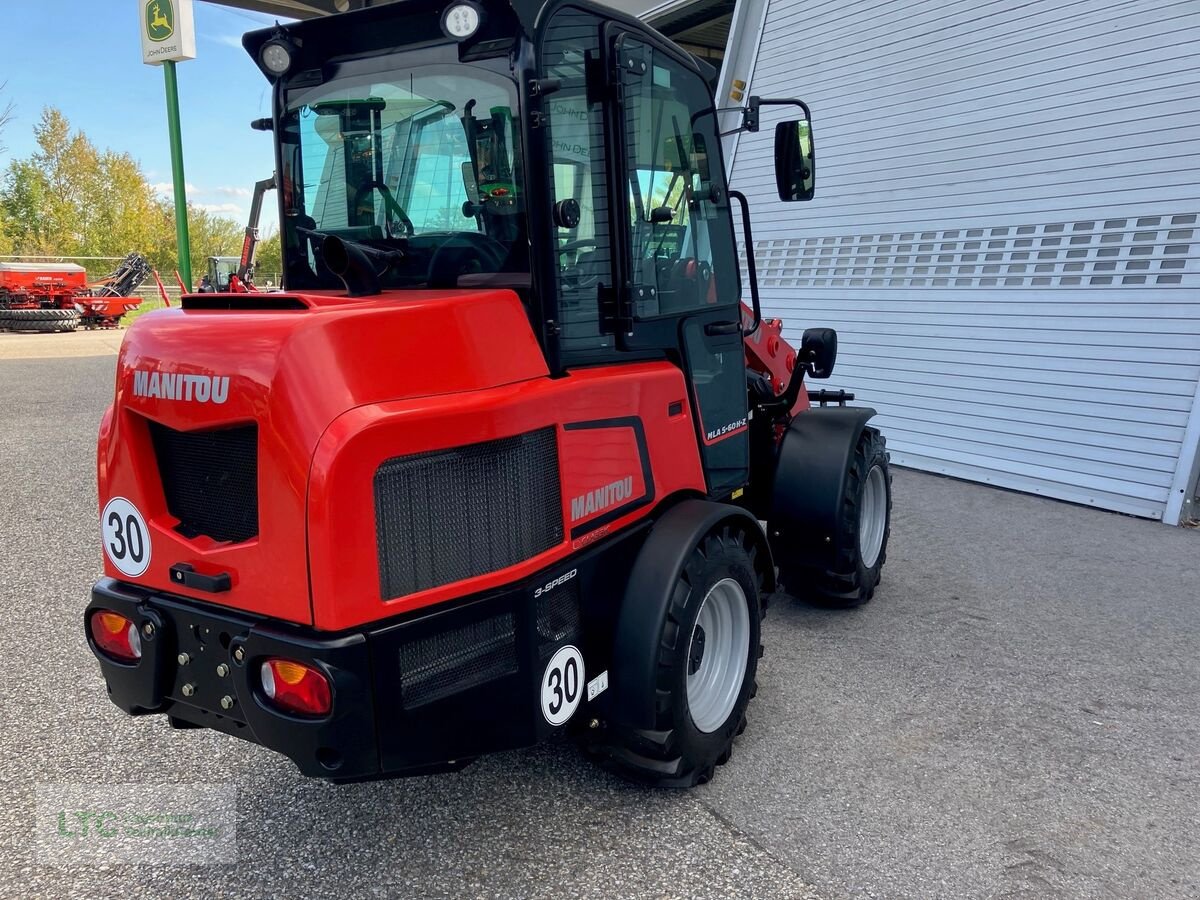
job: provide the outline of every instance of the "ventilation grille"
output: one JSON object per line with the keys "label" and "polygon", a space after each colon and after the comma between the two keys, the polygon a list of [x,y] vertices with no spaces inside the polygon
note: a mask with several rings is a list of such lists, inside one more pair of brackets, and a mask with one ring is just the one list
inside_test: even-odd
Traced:
{"label": "ventilation grille", "polygon": [[447,450],[396,458],[382,463],[375,476],[374,483],[381,595],[385,600],[491,572],[519,563],[562,542],[563,529],[555,430],[551,427],[508,438]]}
{"label": "ventilation grille", "polygon": [[399,652],[403,705],[405,709],[412,709],[516,672],[517,668],[514,617],[511,611],[479,621],[402,644]]}
{"label": "ventilation grille", "polygon": [[1193,251],[1196,213],[1029,225],[817,237],[760,241],[755,244],[758,279],[766,287],[1040,287],[1044,286],[1087,287],[1184,284],[1184,276],[1200,270]]}
{"label": "ventilation grille", "polygon": [[577,643],[581,636],[581,623],[578,591],[574,583],[568,583],[540,596],[537,601],[537,617],[536,621],[540,654],[543,658],[547,657],[563,643]]}
{"label": "ventilation grille", "polygon": [[242,542],[258,535],[257,450],[257,426],[253,424],[217,430],[181,432],[150,421],[149,426],[168,510],[172,516],[180,520],[176,530],[187,537],[206,536],[217,541]]}

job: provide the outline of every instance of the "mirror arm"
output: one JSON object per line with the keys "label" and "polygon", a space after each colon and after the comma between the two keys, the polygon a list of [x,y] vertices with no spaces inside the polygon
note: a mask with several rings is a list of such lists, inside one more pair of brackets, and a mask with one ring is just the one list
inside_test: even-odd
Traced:
{"label": "mirror arm", "polygon": [[741,210],[748,277],[753,311],[753,321],[750,327],[743,329],[743,336],[752,335],[760,326],[762,318],[754,254],[754,248],[748,202],[744,194],[735,190],[728,190],[728,196],[737,200]]}
{"label": "mirror arm", "polygon": [[811,121],[811,111],[806,103],[798,99],[791,98],[765,99],[755,96],[750,98],[750,106],[747,108],[756,109],[761,106],[782,106],[793,105],[799,107],[804,113],[806,120]]}
{"label": "mirror arm", "polygon": [[759,110],[761,106],[796,106],[803,111],[806,121],[812,122],[811,111],[807,104],[799,99],[791,98],[766,99],[756,96],[751,96],[746,107],[731,107],[714,109],[714,113],[741,111],[743,118],[742,124],[736,128],[720,133],[719,138],[743,132],[758,133],[760,125]]}

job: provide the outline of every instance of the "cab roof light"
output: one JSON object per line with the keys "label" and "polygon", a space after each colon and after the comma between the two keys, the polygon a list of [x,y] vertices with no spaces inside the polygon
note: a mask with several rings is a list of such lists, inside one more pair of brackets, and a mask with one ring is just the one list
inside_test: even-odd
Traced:
{"label": "cab roof light", "polygon": [[465,0],[461,0],[448,6],[442,16],[441,25],[443,32],[452,39],[458,41],[464,41],[475,35],[480,29],[483,23],[485,14],[481,6],[476,3]]}

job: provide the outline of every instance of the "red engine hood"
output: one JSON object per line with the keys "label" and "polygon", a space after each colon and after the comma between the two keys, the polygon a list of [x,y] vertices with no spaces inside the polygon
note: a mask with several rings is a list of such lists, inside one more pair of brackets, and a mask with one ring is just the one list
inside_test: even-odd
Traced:
{"label": "red engine hood", "polygon": [[[133,579],[119,573],[106,556],[107,575],[302,624],[312,622],[305,537],[305,500],[312,454],[324,430],[343,412],[365,404],[479,390],[546,376],[545,362],[519,298],[507,290],[393,291],[364,301],[329,295],[233,295],[232,309],[170,309],[145,315],[127,332],[119,357],[114,409],[102,424],[98,461],[100,507],[114,496],[129,499],[145,518],[153,547],[147,572]],[[239,543],[221,543],[205,537],[186,538],[175,529],[178,522],[168,510],[148,422],[180,431],[208,430],[253,422],[257,425],[258,537]],[[205,574],[230,573],[232,588],[215,595],[183,588],[169,576],[174,564],[184,563]],[[219,296],[205,295],[206,305],[224,302]]]}

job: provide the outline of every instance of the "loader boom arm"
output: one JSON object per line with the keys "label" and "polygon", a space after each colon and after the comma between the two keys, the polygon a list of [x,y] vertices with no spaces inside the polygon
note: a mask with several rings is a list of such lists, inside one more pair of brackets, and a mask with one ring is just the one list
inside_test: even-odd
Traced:
{"label": "loader boom arm", "polygon": [[259,239],[259,222],[265,193],[276,188],[276,179],[274,174],[268,178],[258,181],[255,185],[238,268],[235,274],[239,282],[244,284],[252,280],[257,254]]}

